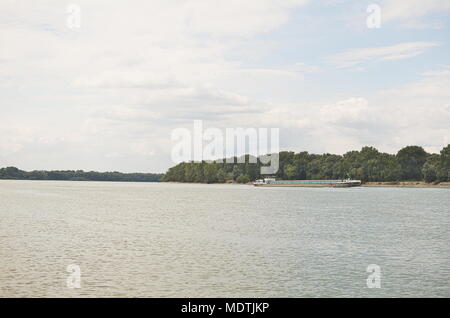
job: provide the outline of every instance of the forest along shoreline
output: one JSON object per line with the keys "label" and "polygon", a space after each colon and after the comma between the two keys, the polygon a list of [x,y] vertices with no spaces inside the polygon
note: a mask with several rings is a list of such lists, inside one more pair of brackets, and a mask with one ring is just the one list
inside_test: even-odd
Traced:
{"label": "forest along shoreline", "polygon": [[[363,184],[373,185],[400,186],[423,186],[430,187],[441,183],[450,182],[450,143],[438,153],[427,153],[421,146],[407,146],[399,150],[396,154],[392,154],[380,152],[374,147],[364,147],[359,151],[350,151],[342,155],[331,154],[327,153],[319,155],[306,152],[280,151],[276,157],[276,172],[270,176],[279,180],[329,180],[346,179],[361,180]],[[205,161],[193,161],[180,163],[168,169],[160,181],[204,183],[219,183],[234,182],[246,184],[269,176],[261,173],[265,161],[258,157],[247,155],[241,157],[227,158],[211,162]]]}
{"label": "forest along shoreline", "polygon": [[[297,153],[290,151],[280,151],[276,157],[276,172],[270,176],[279,180],[333,180],[346,179],[361,180],[363,186],[380,187],[407,187],[448,188],[450,183],[450,143],[438,153],[427,153],[421,146],[406,146],[394,154],[380,152],[374,147],[364,147],[359,151],[350,151],[342,155],[330,154],[312,154],[305,151]],[[263,166],[268,164],[259,157],[254,157],[248,154],[238,158],[236,157],[213,161],[193,161],[180,163],[170,168],[164,173],[139,173],[103,172],[76,170],[54,170],[50,171],[38,170],[27,172],[14,167],[0,168],[0,179],[31,180],[105,181],[136,182],[165,182],[209,184],[215,183],[220,184],[252,184],[255,180],[262,179],[269,176],[261,173]]]}

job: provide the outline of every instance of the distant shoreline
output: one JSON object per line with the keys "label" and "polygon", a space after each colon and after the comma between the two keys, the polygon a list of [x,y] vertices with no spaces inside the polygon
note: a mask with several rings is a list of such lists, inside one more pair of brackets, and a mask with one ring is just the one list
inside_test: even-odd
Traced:
{"label": "distant shoreline", "polygon": [[[363,187],[379,187],[412,188],[450,188],[450,182],[442,182],[438,184],[435,184],[418,181],[406,181],[402,182],[367,182],[361,185]],[[160,183],[173,184],[202,184],[209,185],[207,184],[215,185],[213,184],[220,185],[253,185],[253,183],[238,183],[236,182],[218,183],[190,182],[163,181],[158,182]]]}
{"label": "distant shoreline", "polygon": [[[107,183],[110,182],[133,183],[154,183],[171,184],[202,185],[200,184],[207,185],[253,185],[253,183],[239,183],[235,182],[217,183],[191,182],[162,181],[128,181],[120,180],[122,181],[112,180],[67,180],[47,179],[43,180],[35,179],[1,179],[0,177],[0,181],[4,180],[7,181],[53,181],[76,182],[103,182]],[[416,181],[410,181],[408,182],[367,182],[361,185],[361,187],[380,187],[403,188],[450,188],[450,182],[442,182],[438,184],[434,184],[430,183]]]}
{"label": "distant shoreline", "polygon": [[437,184],[422,182],[424,181],[404,181],[400,182],[367,182],[361,185],[364,187],[387,187],[408,188],[450,188],[450,182],[442,182]]}
{"label": "distant shoreline", "polygon": [[151,173],[123,173],[115,171],[100,172],[94,171],[72,170],[49,170],[51,171],[39,170],[27,171],[21,170],[15,167],[0,168],[0,179],[8,180],[43,180],[66,181],[102,181],[109,182],[107,181],[118,182],[159,182],[164,175],[165,174]]}

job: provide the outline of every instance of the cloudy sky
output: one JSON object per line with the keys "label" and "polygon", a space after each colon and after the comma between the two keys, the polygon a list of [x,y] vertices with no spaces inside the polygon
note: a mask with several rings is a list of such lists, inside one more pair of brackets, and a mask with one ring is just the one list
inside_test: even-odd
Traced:
{"label": "cloudy sky", "polygon": [[[349,0],[160,0],[100,1],[0,0],[0,167],[12,165],[26,170],[41,169],[75,169],[161,172],[171,166],[171,130],[181,127],[191,128],[195,119],[201,119],[205,127],[279,127],[282,149],[300,151],[342,153],[371,144],[384,152],[394,152],[406,145],[415,144],[435,153],[450,142],[450,0],[386,0],[377,2],[381,9],[381,28],[367,28],[368,7],[373,1]],[[72,4],[82,10],[79,28],[76,23]]]}

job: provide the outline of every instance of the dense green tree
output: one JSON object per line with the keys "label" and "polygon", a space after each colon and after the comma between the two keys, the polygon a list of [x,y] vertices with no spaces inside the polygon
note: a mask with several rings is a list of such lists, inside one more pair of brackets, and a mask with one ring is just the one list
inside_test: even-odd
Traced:
{"label": "dense green tree", "polygon": [[298,178],[298,173],[297,168],[295,164],[286,164],[284,168],[284,174],[288,180],[293,180]]}
{"label": "dense green tree", "polygon": [[[298,179],[335,179],[348,178],[359,179],[364,182],[371,181],[391,181],[424,180],[428,182],[435,182],[450,181],[450,145],[446,145],[439,154],[428,154],[419,146],[409,146],[402,149],[395,155],[380,152],[372,147],[364,147],[359,151],[350,151],[343,155],[325,154],[320,155],[303,152],[297,153],[285,151],[279,153],[279,169],[275,176],[276,178],[293,180]],[[251,156],[247,155],[240,158],[242,163],[238,163],[236,157],[220,162],[184,162],[169,168],[165,175],[160,174],[105,172],[101,173],[93,171],[86,172],[81,170],[73,171],[36,171],[26,172],[14,167],[0,168],[0,179],[60,180],[128,181],[147,182],[157,181],[200,182],[210,183],[234,181],[244,183],[268,176],[260,174],[261,162],[256,158],[257,163],[250,163]]]}
{"label": "dense green tree", "polygon": [[428,155],[425,150],[421,147],[417,146],[407,146],[398,151],[397,156],[398,163],[400,164],[401,174],[401,180],[422,180],[422,168],[426,161]]}
{"label": "dense green tree", "polygon": [[295,175],[295,179],[303,180],[307,179],[307,172],[308,162],[310,161],[310,157],[308,153],[309,152],[301,152],[299,153],[294,155],[293,162],[295,166],[296,171]]}
{"label": "dense green tree", "polygon": [[247,183],[251,181],[249,176],[246,174],[242,174],[244,175],[240,175],[237,179],[236,181],[239,183]]}
{"label": "dense green tree", "polygon": [[294,156],[294,152],[284,151],[280,152],[279,153],[279,168],[277,174],[276,172],[276,177],[285,179],[286,178],[285,171],[285,166],[290,162],[292,161]]}
{"label": "dense green tree", "polygon": [[0,179],[13,179],[36,180],[66,180],[89,181],[119,181],[142,182],[158,182],[162,178],[163,174],[142,173],[130,173],[108,172],[93,172],[95,171],[86,172],[79,170],[75,171],[71,170],[61,171],[34,171],[28,172],[20,170],[15,167],[0,168]]}
{"label": "dense green tree", "polygon": [[229,181],[227,179],[227,174],[224,170],[220,168],[217,172],[217,182],[222,183],[227,182],[225,181]]}
{"label": "dense green tree", "polygon": [[218,170],[218,165],[215,163],[212,163],[204,165],[204,181],[208,183],[214,183],[218,181],[217,175],[219,168]]}
{"label": "dense green tree", "polygon": [[439,181],[450,181],[450,144],[449,144],[441,150],[440,155],[437,173],[437,177]]}
{"label": "dense green tree", "polygon": [[425,163],[422,168],[422,173],[423,177],[426,182],[433,182],[437,180],[438,178],[438,172],[440,160],[440,156],[436,154],[431,154],[433,155],[429,155]]}
{"label": "dense green tree", "polygon": [[26,172],[22,171],[15,167],[8,167],[0,169],[0,178],[3,179],[27,179],[26,174]]}
{"label": "dense green tree", "polygon": [[[339,179],[348,177],[361,180],[365,182],[417,180],[425,180],[429,182],[448,180],[450,168],[450,146],[445,147],[440,154],[429,155],[421,147],[409,146],[400,150],[396,155],[380,152],[373,147],[364,147],[359,151],[350,151],[343,155],[325,154],[320,155],[303,152],[296,153],[285,151],[279,153],[279,170],[274,176],[279,179],[295,180],[314,179]],[[172,181],[183,179],[177,174],[186,175],[196,175],[195,182],[224,182],[232,180],[242,182],[267,177],[260,174],[261,162],[249,163],[250,156],[241,157],[242,163],[237,163],[237,158],[231,158],[231,162],[215,163],[214,167],[206,168],[213,163],[199,163],[192,162],[185,164],[181,164],[168,170],[163,180]],[[200,173],[200,167],[204,167],[201,170],[204,174]],[[191,182],[191,177],[186,180]]]}

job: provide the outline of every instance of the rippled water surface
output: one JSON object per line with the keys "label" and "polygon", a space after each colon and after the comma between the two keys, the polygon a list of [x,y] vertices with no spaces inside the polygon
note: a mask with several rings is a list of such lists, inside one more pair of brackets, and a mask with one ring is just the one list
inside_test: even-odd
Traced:
{"label": "rippled water surface", "polygon": [[[138,296],[157,297],[338,297],[450,296],[450,189],[355,188],[347,189],[315,188],[257,188],[252,186],[36,181],[5,181],[0,181],[0,296],[21,297],[92,297]],[[366,284],[368,264],[378,264],[381,269],[381,289],[369,289]],[[81,270],[81,289],[69,289],[66,285],[69,264],[78,264]]]}

